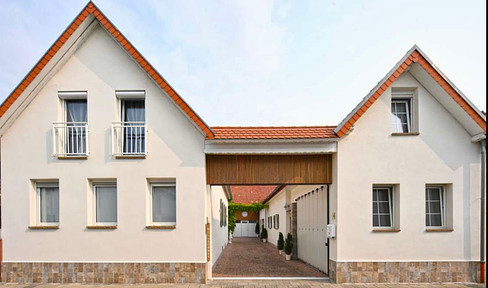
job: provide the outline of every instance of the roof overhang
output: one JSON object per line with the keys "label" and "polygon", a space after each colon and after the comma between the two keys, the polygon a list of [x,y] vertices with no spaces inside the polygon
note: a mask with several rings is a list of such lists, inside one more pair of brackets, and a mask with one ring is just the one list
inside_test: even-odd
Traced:
{"label": "roof overhang", "polygon": [[337,144],[338,138],[325,138],[321,139],[266,139],[224,140],[205,140],[204,153],[207,154],[235,154],[239,155],[246,154],[328,154],[337,152]]}

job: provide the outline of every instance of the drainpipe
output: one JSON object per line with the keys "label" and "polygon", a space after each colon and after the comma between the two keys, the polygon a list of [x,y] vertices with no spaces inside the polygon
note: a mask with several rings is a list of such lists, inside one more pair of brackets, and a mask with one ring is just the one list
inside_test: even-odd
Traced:
{"label": "drainpipe", "polygon": [[[329,188],[330,184],[327,184],[326,187],[327,187],[326,192],[327,213],[327,218],[326,216],[327,224],[327,225],[330,224],[330,217],[329,219],[330,212],[329,193]],[[330,271],[329,263],[330,255],[330,240],[328,237],[325,244],[327,248],[326,250],[327,252],[326,264],[327,266],[327,275],[330,275],[329,271]]]}
{"label": "drainpipe", "polygon": [[485,219],[485,205],[486,173],[486,138],[480,142],[481,146],[481,226],[480,233],[481,231],[480,240],[480,282],[485,284],[486,277],[485,279],[486,274],[485,265],[485,227],[486,224]]}

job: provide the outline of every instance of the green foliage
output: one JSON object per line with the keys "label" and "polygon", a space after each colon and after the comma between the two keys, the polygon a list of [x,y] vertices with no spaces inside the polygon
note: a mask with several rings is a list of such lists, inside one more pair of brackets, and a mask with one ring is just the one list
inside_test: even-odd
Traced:
{"label": "green foliage", "polygon": [[258,212],[263,209],[269,207],[269,205],[266,205],[259,202],[254,203],[250,204],[246,204],[230,202],[228,204],[228,227],[230,234],[233,234],[236,226],[236,221],[235,212],[238,211]]}
{"label": "green foliage", "polygon": [[260,233],[260,227],[259,222],[260,221],[256,222],[255,228],[255,232],[258,236]]}
{"label": "green foliage", "polygon": [[268,237],[267,229],[263,226],[262,228],[261,235],[261,239],[267,239]]}
{"label": "green foliage", "polygon": [[292,236],[289,232],[287,235],[286,241],[285,239],[285,244],[284,248],[285,254],[290,255],[291,255],[293,246],[292,240]]}
{"label": "green foliage", "polygon": [[277,246],[278,250],[283,250],[284,246],[284,238],[282,233],[280,231],[279,233],[279,238],[277,242]]}

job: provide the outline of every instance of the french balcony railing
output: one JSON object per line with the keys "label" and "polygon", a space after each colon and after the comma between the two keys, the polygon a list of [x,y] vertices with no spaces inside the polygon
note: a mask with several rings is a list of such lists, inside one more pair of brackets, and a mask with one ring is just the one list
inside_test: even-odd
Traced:
{"label": "french balcony railing", "polygon": [[147,128],[145,122],[114,122],[112,125],[112,154],[116,157],[136,157],[145,156],[147,153],[147,141],[146,134]]}
{"label": "french balcony railing", "polygon": [[85,122],[57,122],[53,124],[53,149],[55,157],[88,157],[88,124]]}

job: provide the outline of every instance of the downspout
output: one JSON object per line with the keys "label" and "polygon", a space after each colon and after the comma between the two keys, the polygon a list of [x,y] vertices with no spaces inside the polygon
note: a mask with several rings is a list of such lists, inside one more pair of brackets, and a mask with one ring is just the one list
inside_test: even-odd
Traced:
{"label": "downspout", "polygon": [[[327,248],[326,250],[327,252],[326,264],[327,266],[327,275],[331,275],[329,273],[330,269],[329,265],[330,253],[330,240],[331,239],[327,238],[327,242],[325,244]],[[327,225],[330,224],[330,212],[329,193],[329,188],[330,184],[327,184],[327,188],[326,192],[327,194],[326,198],[327,204]]]}
{"label": "downspout", "polygon": [[486,226],[485,217],[485,196],[486,190],[485,192],[486,186],[486,140],[483,140],[480,142],[481,146],[481,226],[480,233],[481,231],[480,238],[480,283],[485,283],[486,279],[485,261],[485,224]]}

